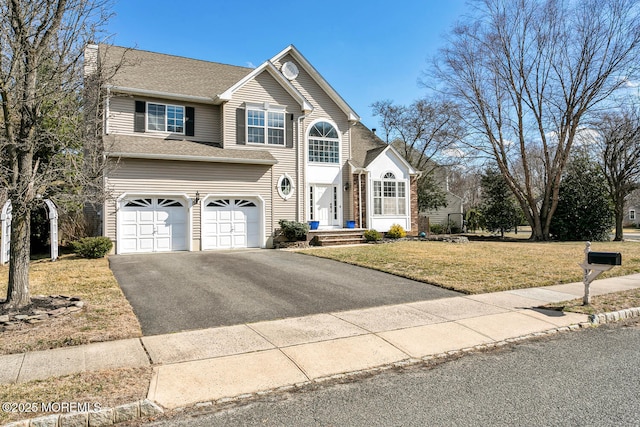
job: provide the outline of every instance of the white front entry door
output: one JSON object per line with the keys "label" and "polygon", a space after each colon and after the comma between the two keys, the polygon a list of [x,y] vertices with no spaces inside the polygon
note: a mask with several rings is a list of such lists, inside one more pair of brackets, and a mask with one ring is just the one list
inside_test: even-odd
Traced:
{"label": "white front entry door", "polygon": [[319,227],[331,227],[339,225],[339,220],[338,199],[337,186],[333,185],[314,185],[313,187],[312,194],[314,198],[313,203],[313,210],[312,217],[314,221],[319,221]]}

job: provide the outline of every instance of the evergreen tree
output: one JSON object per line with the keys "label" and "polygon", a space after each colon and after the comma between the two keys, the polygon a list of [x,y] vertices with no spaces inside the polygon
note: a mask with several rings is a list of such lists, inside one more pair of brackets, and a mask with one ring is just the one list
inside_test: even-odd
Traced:
{"label": "evergreen tree", "polygon": [[481,178],[482,200],[479,209],[481,216],[481,223],[483,227],[489,230],[500,230],[501,237],[504,237],[504,233],[517,225],[521,217],[520,210],[514,197],[503,175],[496,169],[490,168],[485,171]]}
{"label": "evergreen tree", "polygon": [[613,210],[608,194],[607,181],[600,165],[588,159],[586,155],[582,154],[572,159],[569,165],[561,183],[557,210],[552,222],[550,230],[552,235],[558,240],[569,241],[585,240],[590,241],[608,241],[614,222]]}

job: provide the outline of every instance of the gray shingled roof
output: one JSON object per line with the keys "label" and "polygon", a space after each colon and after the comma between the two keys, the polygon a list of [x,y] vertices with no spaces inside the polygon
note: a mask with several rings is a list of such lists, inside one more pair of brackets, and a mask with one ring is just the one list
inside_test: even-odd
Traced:
{"label": "gray shingled roof", "polygon": [[351,128],[351,161],[354,166],[359,167],[365,167],[387,147],[387,144],[382,141],[378,136],[365,126],[359,122]]}
{"label": "gray shingled roof", "polygon": [[266,150],[252,149],[223,149],[209,144],[184,140],[162,139],[158,138],[126,135],[108,135],[103,138],[107,153],[110,157],[140,158],[195,161],[258,164],[276,164],[277,160]]}
{"label": "gray shingled roof", "polygon": [[236,83],[251,72],[251,68],[241,67],[206,61],[109,45],[100,44],[101,64],[108,68],[114,66],[124,59],[123,65],[109,82],[113,86],[132,88],[183,95],[213,98]]}

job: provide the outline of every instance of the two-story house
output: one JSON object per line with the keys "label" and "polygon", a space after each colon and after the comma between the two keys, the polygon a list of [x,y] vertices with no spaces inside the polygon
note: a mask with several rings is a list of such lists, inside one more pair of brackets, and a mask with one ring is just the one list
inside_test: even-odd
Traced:
{"label": "two-story house", "polygon": [[124,63],[104,86],[101,125],[105,154],[111,164],[104,176],[104,184],[111,196],[100,209],[101,233],[114,241],[116,253],[222,249],[272,246],[274,233],[280,219],[318,222],[320,229],[343,228],[347,221],[355,221],[355,226],[387,231],[392,224],[400,224],[410,233],[417,234],[416,172],[392,147],[385,144],[360,122],[356,113],[294,46],[289,46],[256,68],[247,68],[107,45],[89,45],[85,51],[86,73],[96,72],[97,67]]}

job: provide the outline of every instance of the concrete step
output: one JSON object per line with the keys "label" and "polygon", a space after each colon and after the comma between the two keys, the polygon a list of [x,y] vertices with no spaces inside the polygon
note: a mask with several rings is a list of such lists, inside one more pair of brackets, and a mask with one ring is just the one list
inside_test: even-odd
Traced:
{"label": "concrete step", "polygon": [[364,230],[360,229],[345,229],[343,230],[326,230],[312,232],[310,240],[310,245],[321,246],[341,245],[352,244],[358,244],[366,242],[363,235]]}

